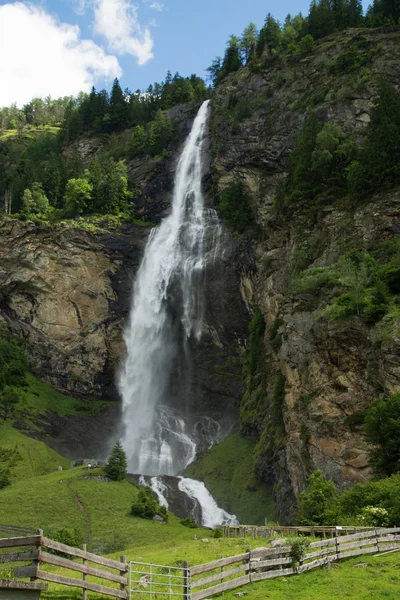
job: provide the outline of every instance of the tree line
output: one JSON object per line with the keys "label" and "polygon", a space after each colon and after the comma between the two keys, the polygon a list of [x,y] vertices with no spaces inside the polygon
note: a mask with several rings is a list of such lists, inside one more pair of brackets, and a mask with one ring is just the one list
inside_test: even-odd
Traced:
{"label": "tree line", "polygon": [[304,16],[300,13],[295,16],[288,14],[283,23],[278,22],[269,12],[263,25],[259,31],[254,23],[250,23],[244,30],[241,36],[231,35],[227,43],[223,58],[218,55],[207,69],[211,81],[214,87],[230,73],[237,71],[244,66],[256,69],[270,59],[282,52],[290,54],[296,53],[305,54],[313,49],[314,41],[331,34],[348,28],[390,26],[399,24],[400,16],[400,2],[396,0],[374,0],[364,15],[361,0],[312,0],[308,15]]}

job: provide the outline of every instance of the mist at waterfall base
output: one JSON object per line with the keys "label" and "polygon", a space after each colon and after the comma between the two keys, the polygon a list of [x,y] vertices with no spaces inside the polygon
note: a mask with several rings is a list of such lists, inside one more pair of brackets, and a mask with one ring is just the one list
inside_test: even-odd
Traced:
{"label": "mist at waterfall base", "polygon": [[[126,359],[119,377],[119,388],[123,401],[123,445],[128,457],[128,467],[131,472],[151,476],[151,487],[163,505],[168,505],[160,475],[177,475],[194,459],[198,450],[203,450],[220,441],[226,433],[218,422],[198,412],[190,380],[191,366],[190,347],[201,339],[204,310],[204,287],[207,268],[214,264],[220,249],[221,228],[215,212],[204,207],[202,188],[202,147],[206,132],[208,105],[208,100],[201,106],[185,143],[176,170],[171,212],[151,233],[135,280],[129,322],[124,334],[127,351]],[[200,504],[203,525],[212,526],[237,519],[220,510],[202,483],[180,477],[178,488]]]}

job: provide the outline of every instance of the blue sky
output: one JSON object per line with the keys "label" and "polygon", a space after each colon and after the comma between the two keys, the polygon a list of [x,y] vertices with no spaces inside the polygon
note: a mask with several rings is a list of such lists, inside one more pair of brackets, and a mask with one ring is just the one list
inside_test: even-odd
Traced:
{"label": "blue sky", "polygon": [[75,94],[81,89],[89,90],[91,85],[109,88],[114,77],[119,76],[122,86],[133,90],[146,88],[149,83],[162,80],[169,68],[174,74],[177,70],[183,75],[194,73],[205,77],[205,70],[215,56],[223,54],[226,41],[231,33],[239,35],[251,20],[260,28],[267,13],[271,12],[280,21],[288,14],[308,13],[309,1],[282,0],[278,3],[264,0],[0,0],[0,77],[2,82],[8,82],[7,86],[2,85],[0,91],[0,106],[16,101],[19,105],[34,96]]}

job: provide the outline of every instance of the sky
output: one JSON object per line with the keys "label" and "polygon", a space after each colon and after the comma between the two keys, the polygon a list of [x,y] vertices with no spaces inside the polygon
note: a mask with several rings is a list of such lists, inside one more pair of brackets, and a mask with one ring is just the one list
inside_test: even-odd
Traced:
{"label": "sky", "polygon": [[164,80],[167,70],[186,76],[193,73],[206,78],[206,69],[217,55],[223,55],[226,42],[231,34],[239,35],[252,20],[260,28],[268,12],[282,22],[287,14],[308,13],[309,0],[207,0],[0,0],[0,106],[7,106],[14,102],[21,106],[34,97],[77,95],[81,91],[89,92],[93,85],[98,89],[111,87],[114,78],[118,76],[122,87],[133,91],[146,89],[151,82]]}

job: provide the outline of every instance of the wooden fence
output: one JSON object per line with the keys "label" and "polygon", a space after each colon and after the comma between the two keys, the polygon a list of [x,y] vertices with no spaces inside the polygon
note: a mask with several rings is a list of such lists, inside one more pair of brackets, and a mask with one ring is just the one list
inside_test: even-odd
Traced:
{"label": "wooden fence", "polygon": [[[83,589],[83,600],[87,599],[87,591],[97,592],[107,596],[124,599],[128,599],[128,580],[127,576],[128,566],[125,556],[121,557],[120,562],[88,552],[85,545],[80,549],[69,546],[44,537],[42,531],[38,530],[36,535],[0,539],[0,563],[7,563],[12,564],[22,562],[28,562],[32,564],[12,568],[16,578],[29,578],[33,581],[40,580]],[[45,570],[44,565],[48,564],[81,574],[81,579],[70,577],[69,573],[63,575]],[[117,584],[119,587],[112,587],[87,580],[89,576]],[[3,553],[4,549],[12,549],[11,553]],[[114,571],[107,570],[92,565],[99,565]],[[83,562],[78,562],[73,559],[80,558]]]}
{"label": "wooden fence", "polygon": [[344,526],[279,526],[265,526],[243,525],[226,525],[222,527],[223,537],[250,537],[254,539],[259,538],[269,538],[275,535],[289,536],[292,535],[308,535],[314,537],[328,538],[333,537],[353,534],[365,531],[370,531],[374,528],[368,527]]}
{"label": "wooden fence", "polygon": [[[300,562],[296,563],[291,555],[292,546],[280,546],[272,548],[262,548],[258,549],[190,568],[192,600],[198,600],[254,582],[301,573],[327,564],[334,561],[356,556],[387,551],[400,550],[400,528],[381,529],[377,530],[370,530],[351,535],[338,536],[311,543],[303,555]],[[205,572],[210,574],[204,577]]]}

